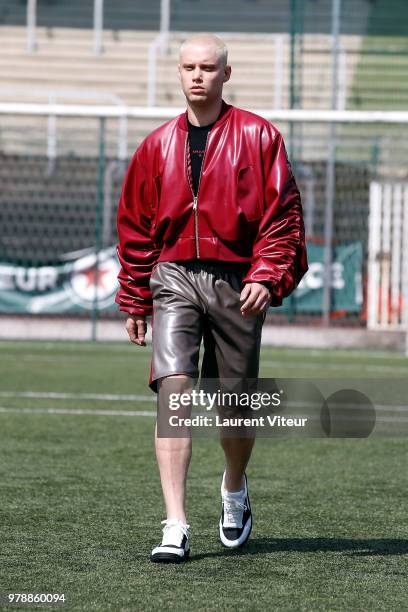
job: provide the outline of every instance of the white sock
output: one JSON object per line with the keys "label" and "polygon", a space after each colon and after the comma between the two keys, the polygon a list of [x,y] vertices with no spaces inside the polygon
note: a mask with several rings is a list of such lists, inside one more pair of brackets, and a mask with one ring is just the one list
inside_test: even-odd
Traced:
{"label": "white sock", "polygon": [[232,496],[233,497],[238,498],[242,497],[245,493],[245,483],[243,487],[243,488],[238,491],[232,491],[234,492],[228,491],[226,490],[225,485],[225,481],[223,477],[222,487],[225,494],[228,494],[228,496]]}

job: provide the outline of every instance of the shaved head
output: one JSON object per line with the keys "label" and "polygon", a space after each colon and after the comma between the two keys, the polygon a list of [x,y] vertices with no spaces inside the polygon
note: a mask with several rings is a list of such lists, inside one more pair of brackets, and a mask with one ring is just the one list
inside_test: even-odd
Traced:
{"label": "shaved head", "polygon": [[225,43],[216,35],[209,33],[200,33],[187,38],[180,47],[180,55],[178,69],[182,90],[186,97],[190,110],[191,117],[193,117],[192,109],[199,110],[202,117],[212,117],[212,113],[218,116],[222,99],[223,85],[229,80],[231,73],[231,68],[227,63],[228,55]]}
{"label": "shaved head", "polygon": [[211,47],[220,61],[221,65],[226,66],[228,59],[228,51],[226,45],[222,39],[215,35],[210,33],[202,33],[193,35],[184,41],[180,47],[179,55],[181,61],[182,54],[190,47]]}

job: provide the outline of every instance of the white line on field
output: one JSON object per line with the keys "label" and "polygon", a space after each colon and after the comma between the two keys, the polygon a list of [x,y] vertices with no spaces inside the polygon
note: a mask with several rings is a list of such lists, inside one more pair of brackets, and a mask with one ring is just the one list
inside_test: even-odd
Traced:
{"label": "white line on field", "polygon": [[[327,363],[323,360],[327,358],[322,354],[317,356],[322,358],[322,362],[305,362],[303,356],[294,357],[290,363],[284,360],[274,361],[261,358],[261,366],[271,367],[292,370],[312,369],[327,370],[349,370],[353,371],[357,369],[365,371],[408,374],[408,363],[402,356],[394,356],[393,359],[399,359],[402,364],[406,363],[407,365],[384,365],[361,363]],[[24,362],[46,363],[65,362],[77,362],[85,356],[78,353],[79,354],[67,354],[49,355],[42,353],[35,353],[13,354],[0,352],[0,360]],[[98,354],[98,361],[108,361],[114,363],[124,363],[131,364],[137,361],[146,362],[146,368],[148,363],[151,359],[151,353],[130,352],[126,355]],[[369,355],[370,359],[376,355]]]}
{"label": "white line on field", "polygon": [[271,350],[274,352],[282,350],[283,353],[287,352],[289,355],[292,350],[296,354],[299,350],[308,354],[306,355],[321,358],[326,358],[328,352],[335,354],[335,358],[342,358],[346,359],[355,358],[378,359],[392,360],[396,359],[402,362],[407,362],[406,357],[401,353],[393,352],[364,350],[348,349],[310,349],[305,348],[303,349],[283,349],[265,346],[263,350]]}
{"label": "white line on field", "polygon": [[9,348],[14,349],[16,348],[39,349],[39,351],[48,350],[56,350],[60,352],[101,352],[105,351],[108,355],[113,352],[118,352],[122,353],[126,352],[133,353],[146,350],[146,347],[139,347],[131,344],[128,340],[121,343],[103,342],[89,343],[85,341],[71,342],[62,340],[53,342],[39,341],[24,341],[20,340],[12,341],[7,341],[0,338],[0,350]]}
{"label": "white line on field", "polygon": [[60,414],[83,415],[122,416],[156,416],[156,411],[131,411],[109,410],[97,410],[81,408],[77,409],[59,408],[13,408],[0,406],[0,413],[25,413],[36,414],[34,413],[42,414]]}
{"label": "white line on field", "polygon": [[0,391],[0,397],[7,398],[29,398],[52,399],[76,399],[110,401],[137,401],[156,402],[157,400],[156,396],[150,395],[131,395],[107,394],[85,393],[43,392],[26,391],[24,392],[10,391]]}
{"label": "white line on field", "polygon": [[360,370],[364,371],[398,373],[408,374],[408,365],[405,367],[400,367],[391,365],[387,366],[383,366],[374,364],[352,364],[318,363],[312,363],[310,362],[306,363],[296,362],[291,364],[279,361],[261,360],[261,366],[266,366],[270,367],[295,370],[308,369],[317,369],[323,371],[327,370],[340,371],[345,370],[356,371]]}
{"label": "white line on field", "polygon": [[[115,352],[124,353],[141,356],[143,352],[140,347],[133,346],[125,338],[123,342],[117,341],[103,341],[92,343],[85,341],[72,341],[66,340],[46,341],[44,340],[40,341],[8,340],[0,339],[0,349],[15,348],[29,348],[40,346],[40,350],[58,350],[62,352],[90,352],[94,351],[102,353],[105,350],[108,355]],[[315,348],[301,347],[303,348],[275,346],[263,344],[262,350],[276,354],[292,355],[298,353],[301,355],[321,357],[325,359],[328,352],[332,353],[335,352],[335,357],[343,357],[347,359],[354,357],[361,357],[370,359],[403,360],[407,361],[403,354],[397,352],[385,351],[351,349]],[[9,359],[10,355],[8,351],[5,356]]]}
{"label": "white line on field", "polygon": [[[139,401],[155,403],[158,397],[153,395],[119,394],[76,393],[56,392],[45,392],[27,391],[23,392],[11,391],[0,391],[0,397],[5,398],[18,398],[41,399],[53,399],[62,400],[66,399],[79,400],[117,401]],[[376,404],[374,409],[381,411],[408,412],[408,405]],[[305,407],[315,406],[315,402],[295,401],[288,402],[290,407]],[[112,411],[115,413],[118,411]]]}
{"label": "white line on field", "polygon": [[[142,416],[147,417],[156,417],[156,411],[122,411],[82,409],[46,408],[27,408],[19,409],[0,406],[0,413],[53,414],[78,415],[117,416],[138,417]],[[389,418],[380,416],[376,418],[376,422],[389,423],[408,423],[408,418],[398,417]],[[313,417],[313,416],[308,419],[314,421],[319,421],[319,417]]]}
{"label": "white line on field", "polygon": [[[57,355],[35,354],[19,354],[13,355],[0,353],[0,359],[8,361],[14,360],[15,361],[33,361],[37,363],[48,362],[75,362],[84,358],[84,355]],[[130,354],[128,356],[108,355],[98,355],[97,359],[116,363],[119,362],[131,364],[136,360],[151,360],[151,354],[142,355]]]}

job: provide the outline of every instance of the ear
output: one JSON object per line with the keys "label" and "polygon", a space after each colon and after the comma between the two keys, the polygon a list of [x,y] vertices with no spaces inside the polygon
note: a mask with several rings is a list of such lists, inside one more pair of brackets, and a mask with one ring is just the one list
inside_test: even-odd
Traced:
{"label": "ear", "polygon": [[231,76],[231,67],[230,65],[226,65],[224,69],[224,73],[223,82],[228,82]]}
{"label": "ear", "polygon": [[178,79],[181,80],[181,68],[180,64],[178,64],[177,69]]}

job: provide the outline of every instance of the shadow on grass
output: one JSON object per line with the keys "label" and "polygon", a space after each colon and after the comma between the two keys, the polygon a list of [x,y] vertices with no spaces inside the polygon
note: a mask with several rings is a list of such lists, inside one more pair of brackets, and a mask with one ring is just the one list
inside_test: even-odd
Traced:
{"label": "shadow on grass", "polygon": [[241,549],[235,549],[231,550],[225,549],[215,552],[210,552],[191,556],[191,561],[195,561],[208,557],[220,557],[229,555],[237,556],[273,553],[280,552],[298,552],[302,553],[319,552],[334,552],[347,553],[354,556],[397,555],[408,554],[408,540],[404,539],[358,539],[336,538],[278,538],[274,539],[260,538],[255,538],[250,540],[246,546]]}

